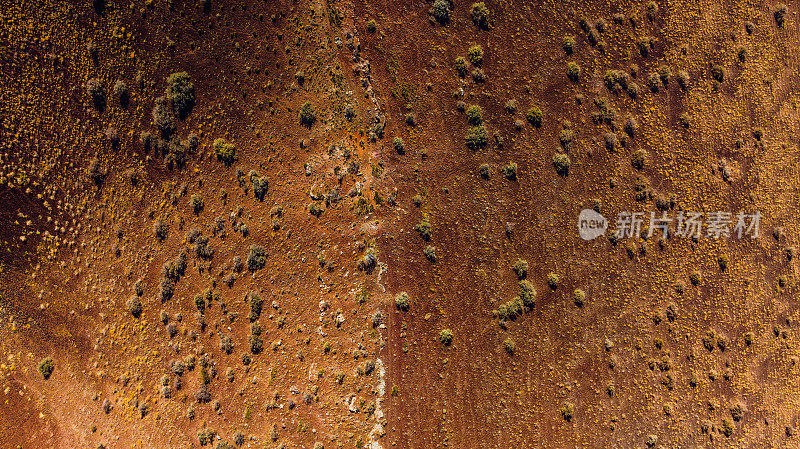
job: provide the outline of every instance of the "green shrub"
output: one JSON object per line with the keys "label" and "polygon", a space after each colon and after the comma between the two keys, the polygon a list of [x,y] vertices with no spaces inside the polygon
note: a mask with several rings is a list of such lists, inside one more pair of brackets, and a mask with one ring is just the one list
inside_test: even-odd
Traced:
{"label": "green shrub", "polygon": [[631,162],[632,166],[638,170],[642,170],[643,169],[647,159],[647,151],[643,149],[639,149],[635,151],[631,157]]}
{"label": "green shrub", "polygon": [[96,110],[100,112],[104,111],[106,104],[106,93],[102,82],[97,78],[91,78],[85,83],[84,88],[87,94],[92,98],[93,104]]}
{"label": "green shrub", "polygon": [[444,329],[440,331],[439,338],[440,341],[443,345],[448,346],[452,343],[453,335],[452,331],[449,329]]}
{"label": "green shrub", "polygon": [[413,228],[418,232],[422,238],[426,241],[430,240],[432,227],[427,214],[424,214],[422,218],[418,224]]}
{"label": "green shrub", "polygon": [[571,164],[571,159],[567,154],[563,153],[556,153],[553,157],[553,165],[556,171],[560,176],[564,177],[568,175]]}
{"label": "green shrub", "polygon": [[268,179],[265,177],[259,176],[255,176],[251,178],[253,190],[254,197],[259,200],[263,202],[269,186]]}
{"label": "green shrub", "polygon": [[514,342],[511,338],[506,338],[503,343],[504,347],[506,351],[509,355],[513,355],[516,349],[516,346]]}
{"label": "green shrub", "polygon": [[487,133],[485,127],[482,125],[478,125],[470,128],[465,138],[465,143],[467,147],[474,151],[485,147],[487,143]]}
{"label": "green shrub", "polygon": [[568,422],[572,420],[574,411],[574,406],[573,404],[569,402],[564,402],[560,410],[563,419]]}
{"label": "green shrub", "polygon": [[527,121],[533,125],[533,126],[538,128],[541,127],[543,118],[543,113],[538,106],[532,106],[528,111],[526,115]]}
{"label": "green shrub", "polygon": [[197,215],[203,210],[204,206],[204,202],[201,196],[197,194],[193,194],[190,199],[189,204],[194,214]]}
{"label": "green shrub", "polygon": [[486,6],[484,2],[477,2],[472,4],[470,15],[472,20],[475,25],[484,30],[488,30],[489,26],[489,20],[490,12]]}
{"label": "green shrub", "polygon": [[460,56],[455,59],[455,67],[460,77],[463,77],[467,75],[468,71],[468,67],[465,58],[461,56]]}
{"label": "green shrub", "polygon": [[725,78],[725,73],[726,75],[724,68],[719,65],[714,65],[713,64],[710,70],[710,73],[712,77],[716,82],[720,83],[724,82]]}
{"label": "green shrub", "polygon": [[472,65],[479,66],[483,63],[484,52],[482,46],[477,44],[471,46],[468,50],[467,54],[467,58]]}
{"label": "green shrub", "polygon": [[310,102],[305,102],[301,107],[299,114],[299,118],[301,125],[305,126],[309,128],[313,125],[316,120],[316,117],[314,109]]}
{"label": "green shrub", "polygon": [[441,24],[445,24],[449,22],[450,18],[451,9],[451,5],[449,0],[435,0],[429,12],[434,19]]}
{"label": "green shrub", "polygon": [[785,19],[788,13],[788,8],[785,4],[781,3],[777,5],[773,15],[777,26],[780,28],[784,28]]}
{"label": "green shrub", "polygon": [[562,42],[562,47],[566,54],[569,55],[573,54],[575,45],[575,40],[573,36],[565,36]]}
{"label": "green shrub", "polygon": [[480,106],[476,105],[471,105],[466,111],[467,122],[471,125],[476,126],[482,124],[483,120],[483,110]]}
{"label": "green shrub", "polygon": [[38,365],[38,370],[45,380],[48,380],[54,371],[55,365],[51,357],[47,357],[42,359]]}
{"label": "green shrub", "polygon": [[573,297],[574,303],[577,307],[581,307],[585,304],[586,294],[583,290],[579,289],[575,289],[573,293]]}
{"label": "green shrub", "polygon": [[261,297],[256,293],[251,293],[249,296],[249,302],[250,306],[249,319],[252,322],[256,321],[260,316],[262,311],[263,301]]}
{"label": "green shrub", "polygon": [[165,91],[165,96],[172,104],[175,116],[183,120],[191,113],[195,103],[195,91],[189,75],[185,72],[177,72],[170,74],[167,78],[167,87]]}
{"label": "green shrub", "polygon": [[237,159],[236,154],[237,149],[235,145],[229,142],[223,138],[218,138],[213,142],[213,146],[217,159],[222,162],[229,166]]}
{"label": "green shrub", "polygon": [[395,137],[393,141],[393,147],[394,149],[399,155],[403,155],[405,152],[405,145],[403,139],[399,137]]}
{"label": "green shrub", "polygon": [[395,303],[397,308],[404,311],[408,310],[410,302],[408,294],[405,292],[400,292],[395,298]]}
{"label": "green shrub", "polygon": [[580,66],[575,62],[569,62],[567,65],[567,75],[569,79],[573,82],[577,83],[579,80],[581,72]]}
{"label": "green shrub", "polygon": [[512,268],[519,280],[525,279],[527,276],[529,268],[529,265],[527,261],[522,259],[517,259],[514,264]]}
{"label": "green shrub", "polygon": [[141,301],[138,296],[132,296],[126,303],[126,307],[129,313],[135,317],[139,318],[143,310]]}
{"label": "green shrub", "polygon": [[515,161],[503,166],[501,170],[503,174],[507,179],[512,181],[517,179],[517,171],[518,167]]}
{"label": "green shrub", "polygon": [[250,271],[256,271],[263,268],[265,266],[267,254],[264,248],[260,246],[256,245],[251,245],[249,249],[247,260],[247,266]]}
{"label": "green shrub", "polygon": [[548,286],[553,290],[557,290],[559,283],[560,285],[560,277],[557,273],[552,272],[548,274],[547,279]]}

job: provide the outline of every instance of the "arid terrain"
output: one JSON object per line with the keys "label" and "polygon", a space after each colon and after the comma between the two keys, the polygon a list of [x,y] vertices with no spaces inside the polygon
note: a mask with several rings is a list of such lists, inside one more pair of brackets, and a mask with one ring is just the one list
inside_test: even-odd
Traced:
{"label": "arid terrain", "polygon": [[[757,1],[645,2],[269,0],[0,1],[0,400],[0,448],[529,448],[800,448],[800,313],[797,254],[800,200],[800,4]],[[595,239],[585,240],[578,215],[607,220]]]}

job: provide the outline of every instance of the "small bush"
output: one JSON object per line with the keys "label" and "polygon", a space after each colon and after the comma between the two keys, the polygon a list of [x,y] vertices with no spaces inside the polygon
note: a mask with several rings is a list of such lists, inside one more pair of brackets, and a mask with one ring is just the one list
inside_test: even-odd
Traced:
{"label": "small bush", "polygon": [[507,101],[506,101],[504,105],[505,110],[511,114],[517,113],[516,112],[518,108],[518,104],[516,99],[511,99]]}
{"label": "small bush", "polygon": [[260,176],[256,176],[251,178],[252,185],[254,197],[258,200],[263,202],[269,186],[268,179],[265,177]]}
{"label": "small bush", "polygon": [[467,75],[468,71],[468,67],[466,61],[464,57],[459,56],[455,60],[455,67],[460,77],[463,77]]}
{"label": "small bush", "polygon": [[129,104],[130,96],[127,84],[121,80],[117,80],[114,85],[112,91],[113,96],[119,103],[123,108],[127,108]]}
{"label": "small bush", "polygon": [[179,119],[184,120],[191,112],[195,104],[195,91],[189,75],[185,72],[178,72],[170,74],[167,78],[167,87],[165,91],[165,96],[172,104],[174,113]]}
{"label": "small bush", "polygon": [[632,166],[638,170],[642,170],[643,169],[647,159],[647,151],[643,149],[638,149],[640,150],[635,151],[631,157],[631,162]]}
{"label": "small bush", "polygon": [[430,241],[432,226],[426,213],[418,224],[414,228],[420,235],[425,241]]}
{"label": "small bush", "polygon": [[451,5],[449,0],[435,0],[429,12],[434,19],[441,24],[445,24],[449,22],[450,18],[451,9]]}
{"label": "small bush", "polygon": [[255,293],[251,293],[249,296],[250,309],[249,316],[249,320],[252,322],[256,321],[260,317],[262,310],[263,304],[263,300],[259,295]]}
{"label": "small bush", "polygon": [[543,117],[543,113],[538,106],[533,106],[527,111],[526,117],[529,123],[535,127],[539,128],[542,124]]}
{"label": "small bush", "polygon": [[480,106],[476,105],[471,105],[466,111],[467,122],[472,126],[476,126],[482,124],[483,120],[483,110]]}
{"label": "small bush", "polygon": [[723,83],[725,79],[725,72],[724,68],[716,64],[711,66],[710,73],[711,75],[714,80],[719,83]]}
{"label": "small bush", "polygon": [[552,272],[548,274],[547,279],[548,286],[553,290],[557,289],[560,283],[560,277],[557,273]]}
{"label": "small bush", "polygon": [[193,194],[190,199],[189,204],[194,214],[197,215],[203,210],[204,206],[204,202],[201,196],[197,194]]}
{"label": "small bush", "polygon": [[55,365],[51,357],[47,357],[42,359],[38,365],[38,370],[45,380],[48,380],[54,371]]}
{"label": "small bush", "polygon": [[787,5],[781,3],[777,5],[773,15],[777,26],[780,28],[783,28],[785,23],[785,19],[788,13],[788,9]]}
{"label": "small bush", "polygon": [[527,261],[522,259],[517,259],[512,268],[516,275],[519,280],[525,279],[528,275],[529,265]]}
{"label": "small bush", "polygon": [[160,241],[165,240],[168,235],[169,228],[169,224],[163,220],[159,218],[160,219],[156,220],[153,226],[153,231],[156,238]]}
{"label": "small bush", "polygon": [[484,179],[489,179],[490,177],[490,166],[487,164],[482,164],[479,168],[479,172],[480,176]]}
{"label": "small bush", "polygon": [[309,128],[313,125],[316,120],[316,117],[314,109],[310,102],[305,102],[301,107],[299,114],[299,118],[301,125],[305,126]]}
{"label": "small bush", "polygon": [[436,251],[436,247],[431,245],[428,245],[424,248],[423,253],[427,259],[431,262],[436,262],[437,258]]}
{"label": "small bush", "polygon": [[126,303],[126,307],[129,313],[135,317],[139,318],[143,310],[141,301],[138,296],[132,296]]}
{"label": "small bush", "polygon": [[488,30],[489,26],[489,20],[490,12],[486,6],[484,2],[477,2],[472,4],[470,15],[472,20],[475,25],[484,30]]}
{"label": "small bush", "polygon": [[265,266],[267,254],[264,248],[260,246],[255,245],[251,245],[249,249],[249,253],[247,259],[247,266],[250,271],[256,271],[263,268]]}
{"label": "small bush", "polygon": [[573,297],[574,303],[577,307],[581,307],[585,304],[586,294],[583,290],[579,289],[575,289],[573,293]]}
{"label": "small bush", "polygon": [[90,78],[85,84],[84,88],[87,94],[92,98],[93,104],[96,110],[103,112],[105,108],[106,104],[106,96],[105,89],[102,82],[97,78]]}
{"label": "small bush", "polygon": [[501,168],[501,171],[506,178],[513,181],[517,179],[517,173],[518,167],[515,162],[511,162]]}
{"label": "small bush", "polygon": [[571,164],[571,160],[567,154],[561,153],[556,153],[553,157],[553,165],[556,171],[560,176],[564,177],[568,175],[570,166]]}
{"label": "small bush", "polygon": [[482,125],[478,125],[470,128],[465,138],[465,143],[467,147],[474,151],[481,149],[485,147],[487,143],[487,133],[485,127]]}
{"label": "small bush", "polygon": [[444,329],[440,331],[439,338],[440,342],[445,346],[449,346],[452,343],[453,335],[452,331],[449,329]]}
{"label": "small bush", "polygon": [[486,80],[486,76],[484,71],[480,68],[475,68],[477,69],[474,69],[471,75],[473,79],[474,82],[478,83],[482,83]]}
{"label": "small bush", "polygon": [[562,47],[564,51],[567,55],[569,55],[573,54],[575,45],[575,40],[573,36],[565,36],[562,42]]}
{"label": "small bush", "polygon": [[170,136],[176,131],[177,127],[172,107],[169,100],[164,96],[156,98],[151,115],[152,115],[153,123],[159,130],[164,138],[168,138]]}
{"label": "small bush", "polygon": [[395,303],[397,308],[403,311],[407,311],[409,307],[410,303],[409,295],[405,292],[400,292],[395,298]]}
{"label": "small bush", "polygon": [[366,28],[369,33],[375,33],[377,29],[377,25],[375,20],[374,19],[370,19],[366,24]]}
{"label": "small bush", "polygon": [[406,154],[405,153],[405,145],[403,140],[399,137],[395,137],[393,141],[393,147],[396,152],[400,155]]}
{"label": "small bush", "polygon": [[468,50],[467,54],[467,58],[472,65],[476,66],[480,66],[483,61],[484,53],[483,49],[481,45],[472,45]]}
{"label": "small bush", "polygon": [[575,62],[569,62],[567,65],[567,75],[569,79],[573,82],[577,83],[579,80],[581,72],[580,66]]}
{"label": "small bush", "polygon": [[506,338],[503,343],[504,347],[504,348],[509,355],[513,355],[516,349],[516,346],[514,342],[511,338]]}
{"label": "small bush", "polygon": [[562,406],[560,410],[563,419],[568,422],[572,420],[574,411],[574,406],[573,404],[569,402],[565,402]]}
{"label": "small bush", "polygon": [[235,145],[229,142],[223,138],[217,138],[213,143],[213,148],[215,152],[217,159],[225,164],[229,166],[237,159],[236,154],[237,149]]}

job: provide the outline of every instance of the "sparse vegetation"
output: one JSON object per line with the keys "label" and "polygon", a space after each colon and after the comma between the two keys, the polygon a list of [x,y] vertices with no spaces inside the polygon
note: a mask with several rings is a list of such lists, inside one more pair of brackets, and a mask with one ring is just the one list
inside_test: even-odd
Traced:
{"label": "sparse vegetation", "polygon": [[433,19],[441,24],[447,24],[450,19],[451,8],[451,4],[449,0],[435,0],[432,6],[429,11]]}
{"label": "sparse vegetation", "polygon": [[38,365],[38,370],[39,372],[45,380],[49,379],[54,371],[55,365],[51,357],[47,357],[42,359]]}
{"label": "sparse vegetation", "polygon": [[484,30],[488,30],[489,26],[489,20],[490,12],[486,6],[484,2],[477,2],[472,4],[470,12],[471,19],[475,25]]}
{"label": "sparse vegetation", "polygon": [[315,110],[310,102],[306,102],[300,107],[299,118],[300,124],[309,128],[313,125],[316,120]]}
{"label": "sparse vegetation", "polygon": [[553,157],[553,166],[559,176],[565,177],[569,174],[569,170],[571,165],[571,159],[567,154],[563,153],[556,153]]}
{"label": "sparse vegetation", "polygon": [[395,298],[395,303],[398,309],[404,311],[408,310],[410,303],[409,295],[405,292],[400,292]]}
{"label": "sparse vegetation", "polygon": [[451,345],[453,338],[453,334],[451,330],[449,329],[444,329],[440,331],[439,338],[440,342],[445,346],[447,346]]}
{"label": "sparse vegetation", "polygon": [[218,138],[213,142],[213,146],[217,159],[225,164],[229,166],[237,160],[236,153],[236,146],[223,138]]}
{"label": "sparse vegetation", "polygon": [[538,106],[532,106],[528,111],[526,115],[527,120],[532,125],[537,128],[541,127],[543,118],[543,113]]}
{"label": "sparse vegetation", "polygon": [[267,254],[265,249],[263,247],[256,245],[251,245],[249,249],[247,260],[247,266],[250,271],[253,272],[261,269],[265,266]]}

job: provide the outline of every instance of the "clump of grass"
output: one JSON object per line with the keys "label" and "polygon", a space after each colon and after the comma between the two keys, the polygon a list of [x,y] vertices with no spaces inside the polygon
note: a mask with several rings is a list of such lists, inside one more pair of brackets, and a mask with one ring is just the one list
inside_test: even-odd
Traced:
{"label": "clump of grass", "polygon": [[513,181],[517,179],[517,173],[518,167],[515,162],[511,162],[501,168],[503,175],[509,180]]}
{"label": "clump of grass", "polygon": [[249,296],[249,306],[250,304],[249,320],[252,322],[256,321],[261,315],[263,304],[263,300],[258,294],[253,292]]}
{"label": "clump of grass", "polygon": [[527,120],[532,125],[537,128],[541,127],[543,119],[543,113],[538,106],[532,106],[528,111],[526,115]]}
{"label": "clump of grass", "polygon": [[567,66],[567,75],[570,80],[575,83],[579,82],[581,71],[581,67],[575,62],[568,62],[566,68]]}
{"label": "clump of grass", "polygon": [[258,176],[257,174],[254,176],[251,175],[251,180],[253,191],[254,197],[260,201],[264,201],[269,185],[268,179],[263,176]]}
{"label": "clump of grass", "polygon": [[471,126],[465,138],[465,143],[467,147],[474,151],[485,147],[487,143],[487,133],[485,128],[482,124],[477,126]]}
{"label": "clump of grass", "polygon": [[586,294],[583,290],[579,289],[575,289],[573,293],[573,298],[574,304],[578,307],[582,307],[585,303],[586,298]]}
{"label": "clump of grass", "polygon": [[477,2],[473,3],[470,11],[470,15],[472,20],[475,25],[482,29],[487,30],[489,29],[489,21],[490,11],[486,6],[484,2]]}
{"label": "clump of grass", "polygon": [[138,296],[133,295],[126,303],[126,307],[128,311],[132,315],[136,318],[140,317],[143,310],[141,301]]}
{"label": "clump of grass", "polygon": [[449,329],[443,329],[440,331],[439,338],[440,342],[445,346],[447,346],[451,345],[453,338],[453,332]]}
{"label": "clump of grass", "polygon": [[547,283],[549,287],[553,290],[557,289],[560,283],[560,276],[556,273],[552,272],[548,274],[547,279]]}
{"label": "clump of grass", "polygon": [[719,65],[715,64],[711,66],[710,73],[713,79],[714,80],[719,83],[723,83],[725,79],[726,73],[724,68]]}
{"label": "clump of grass", "polygon": [[574,411],[574,406],[575,405],[570,402],[564,402],[560,410],[563,419],[568,422],[572,420]]}
{"label": "clump of grass", "polygon": [[471,46],[468,50],[467,54],[467,58],[471,64],[475,66],[479,66],[483,63],[484,52],[482,46],[477,44]]}
{"label": "clump of grass", "polygon": [[460,56],[455,59],[455,67],[460,77],[462,77],[462,78],[467,75],[468,71],[468,66],[464,57]]}
{"label": "clump of grass", "polygon": [[431,245],[427,245],[424,249],[423,252],[426,258],[431,262],[436,262],[437,258],[436,251],[436,247]]}
{"label": "clump of grass", "polygon": [[571,165],[571,159],[567,154],[563,153],[556,153],[553,157],[553,165],[556,171],[560,176],[565,177],[569,174],[569,170]]}
{"label": "clump of grass", "polygon": [[563,39],[562,43],[562,47],[564,51],[567,55],[569,55],[573,54],[575,46],[575,40],[573,36],[565,36]]}
{"label": "clump of grass", "polygon": [[264,248],[260,246],[256,245],[251,245],[249,249],[247,260],[247,265],[249,270],[253,272],[263,268],[265,266],[267,254]]}
{"label": "clump of grass", "polygon": [[512,268],[516,275],[519,280],[525,279],[528,275],[529,265],[527,261],[522,259],[517,259],[514,264]]}
{"label": "clump of grass", "polygon": [[516,346],[514,341],[509,337],[504,340],[503,344],[504,348],[509,355],[513,355],[516,349]]}
{"label": "clump of grass", "polygon": [[407,311],[410,305],[410,301],[409,296],[406,292],[400,292],[395,298],[395,303],[397,308],[403,311]]}
{"label": "clump of grass", "polygon": [[395,137],[393,141],[393,147],[396,152],[400,155],[406,154],[405,153],[405,145],[403,139],[399,137]]}
{"label": "clump of grass", "polygon": [[183,120],[190,114],[195,104],[195,91],[189,75],[185,72],[177,72],[170,74],[167,78],[167,87],[165,91],[166,98],[171,102],[175,116]]}
{"label": "clump of grass", "polygon": [[642,170],[643,169],[647,159],[647,151],[643,149],[639,149],[635,151],[631,157],[631,165],[638,170]]}
{"label": "clump of grass", "polygon": [[448,23],[450,21],[451,7],[449,0],[435,0],[432,6],[429,11],[430,14],[433,19],[443,25]]}
{"label": "clump of grass", "polygon": [[316,120],[315,110],[310,102],[305,102],[301,107],[299,114],[299,120],[301,125],[305,126],[309,128],[313,125]]}
{"label": "clump of grass", "polygon": [[427,214],[424,214],[422,218],[418,224],[414,228],[426,242],[430,240],[432,227]]}
{"label": "clump of grass", "polygon": [[783,28],[785,23],[785,19],[788,13],[788,6],[782,3],[778,3],[773,14],[776,24],[779,28]]}
{"label": "clump of grass", "polygon": [[38,365],[38,370],[45,380],[48,380],[52,374],[54,370],[55,366],[53,359],[51,357],[47,357],[42,359]]}
{"label": "clump of grass", "polygon": [[192,210],[195,215],[199,215],[202,211],[204,207],[204,202],[203,197],[197,194],[193,194],[190,199],[189,204]]}
{"label": "clump of grass", "polygon": [[229,166],[237,159],[236,154],[237,149],[235,145],[229,142],[223,138],[217,138],[213,143],[213,148],[215,152],[217,159],[222,162],[226,165]]}
{"label": "clump of grass", "polygon": [[476,105],[471,105],[466,111],[467,122],[471,125],[476,126],[482,124],[483,120],[483,110],[480,106]]}

